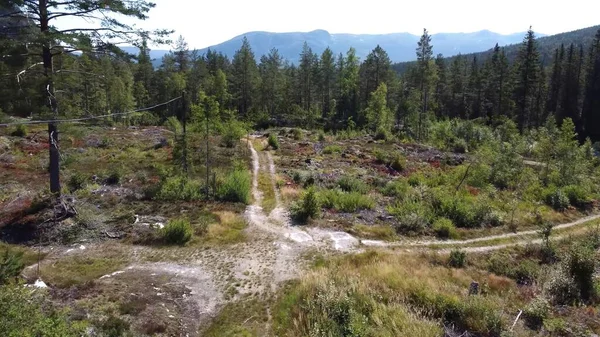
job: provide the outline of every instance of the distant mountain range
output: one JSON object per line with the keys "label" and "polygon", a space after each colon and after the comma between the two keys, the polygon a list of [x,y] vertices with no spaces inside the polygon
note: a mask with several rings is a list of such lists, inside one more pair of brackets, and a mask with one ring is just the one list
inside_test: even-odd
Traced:
{"label": "distant mountain range", "polygon": [[[415,50],[420,36],[407,33],[377,34],[331,34],[323,29],[309,32],[283,33],[259,32],[251,32],[237,36],[220,44],[197,50],[201,54],[205,53],[209,48],[214,51],[221,52],[231,58],[240,47],[245,36],[248,40],[257,59],[266,54],[273,48],[277,48],[282,56],[289,61],[296,63],[305,41],[314,52],[320,54],[329,46],[335,54],[346,53],[350,47],[356,48],[357,56],[363,59],[379,44],[388,54],[392,62],[404,62],[416,59]],[[432,42],[435,54],[441,53],[445,56],[478,52],[488,49],[496,44],[503,45],[513,44],[522,41],[525,32],[506,35],[496,33],[486,30],[472,33],[441,33],[432,35]],[[165,50],[152,50],[150,56],[154,59],[156,64],[160,64],[160,59],[169,51]],[[137,53],[136,48],[125,48],[126,52]]]}

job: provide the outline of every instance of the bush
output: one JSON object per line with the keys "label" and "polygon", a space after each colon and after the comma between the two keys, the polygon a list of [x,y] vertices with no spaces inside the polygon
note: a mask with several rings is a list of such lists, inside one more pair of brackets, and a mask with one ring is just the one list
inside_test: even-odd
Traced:
{"label": "bush", "polygon": [[22,285],[8,285],[0,286],[0,330],[2,336],[48,336],[77,337],[86,335],[85,323],[81,322],[74,322],[70,320],[66,312],[57,310],[52,306],[52,302],[46,297],[47,292],[40,289],[33,290]]}
{"label": "bush", "polygon": [[319,199],[319,197],[314,188],[309,188],[302,198],[300,202],[299,202],[292,206],[291,212],[292,218],[298,221],[303,223],[311,219],[316,219],[320,217],[321,207],[321,202]]}
{"label": "bush", "polygon": [[278,139],[276,134],[272,133],[271,133],[268,138],[268,144],[271,148],[275,150],[279,149],[279,144]]}
{"label": "bush", "polygon": [[303,134],[302,130],[295,128],[291,130],[293,137],[296,140],[301,140],[303,138]]}
{"label": "bush", "polygon": [[404,156],[398,154],[394,156],[390,164],[391,168],[399,172],[403,171],[406,167],[406,158],[404,158]]}
{"label": "bush", "polygon": [[161,237],[164,243],[169,244],[183,245],[191,240],[193,233],[193,229],[188,220],[184,219],[175,219],[169,221],[165,227],[161,231]]}
{"label": "bush", "polygon": [[544,319],[548,318],[550,311],[550,305],[547,300],[541,297],[537,297],[525,308],[524,313],[525,322],[527,326],[531,329],[538,330],[542,327]]}
{"label": "bush", "polygon": [[383,194],[387,196],[394,197],[401,199],[405,197],[410,190],[410,186],[406,180],[402,179],[396,179],[398,180],[391,181],[386,184],[382,191]]}
{"label": "bush", "polygon": [[250,174],[247,170],[237,169],[229,174],[221,184],[217,187],[217,194],[219,198],[224,201],[235,202],[241,202],[245,204],[248,204],[250,200],[251,180]]}
{"label": "bush", "polygon": [[319,132],[318,137],[318,141],[320,142],[324,142],[326,140],[325,135],[323,132]]}
{"label": "bush", "polygon": [[356,192],[344,192],[337,190],[326,190],[321,193],[321,198],[323,202],[323,207],[348,213],[352,213],[362,209],[372,209],[375,205],[374,201],[369,197]]}
{"label": "bush", "polygon": [[546,286],[546,290],[553,303],[557,305],[572,305],[579,301],[579,293],[574,281],[563,268],[559,268],[553,272],[550,280]]}
{"label": "bush", "polygon": [[68,186],[71,192],[72,193],[78,190],[85,188],[87,185],[87,179],[85,175],[81,173],[77,172],[72,175],[71,176],[68,183]]}
{"label": "bush", "polygon": [[122,175],[121,171],[118,169],[114,169],[110,171],[109,172],[104,180],[104,182],[108,185],[117,185],[121,182]]}
{"label": "bush", "polygon": [[564,193],[568,199],[570,204],[576,207],[580,208],[586,206],[590,201],[589,195],[583,187],[576,185],[570,185],[563,188]]}
{"label": "bush", "polygon": [[539,273],[540,268],[538,264],[534,261],[530,260],[523,260],[518,264],[514,270],[513,274],[513,278],[515,278],[518,284],[525,285],[531,285],[537,277]]}
{"label": "bush", "polygon": [[554,209],[558,211],[563,211],[568,208],[570,202],[568,197],[561,189],[551,186],[553,187],[549,187],[543,191],[543,199],[546,204]]}
{"label": "bush", "polygon": [[1,256],[0,254],[0,286],[12,280],[16,279],[21,272],[24,267],[23,258],[23,252],[14,252],[8,249],[7,248]]}
{"label": "bush", "polygon": [[357,192],[362,194],[367,193],[369,189],[367,185],[362,181],[358,179],[348,176],[344,176],[337,181],[338,185],[343,191],[348,192]]}
{"label": "bush", "polygon": [[27,130],[26,126],[22,124],[18,124],[15,129],[11,134],[11,136],[18,137],[26,137],[28,133]]}
{"label": "bush", "polygon": [[112,337],[123,336],[127,336],[124,334],[130,330],[130,324],[122,319],[113,315],[111,315],[107,320],[99,324],[98,325],[100,329],[104,334],[106,336]]}
{"label": "bush", "polygon": [[584,301],[588,301],[595,296],[594,278],[594,274],[596,267],[595,251],[589,247],[580,245],[576,245],[571,248],[565,261],[568,274],[569,274],[575,283],[576,286],[579,293],[579,298]]}
{"label": "bush", "polygon": [[155,196],[155,199],[159,200],[170,201],[180,200],[191,201],[202,199],[202,189],[200,183],[183,176],[174,176],[163,179]]}
{"label": "bush", "polygon": [[424,203],[417,201],[407,201],[398,203],[394,206],[389,208],[389,212],[394,215],[398,223],[396,229],[398,233],[411,233],[418,234],[423,232],[430,225],[432,214],[431,209]]}
{"label": "bush", "polygon": [[391,138],[391,136],[390,132],[382,128],[378,128],[374,136],[374,139],[377,140],[387,140]]}
{"label": "bush", "polygon": [[456,228],[450,219],[444,218],[437,218],[433,224],[433,229],[436,234],[438,238],[447,239],[458,239],[458,234]]}
{"label": "bush", "polygon": [[455,268],[463,268],[466,264],[466,252],[457,249],[453,249],[450,254],[449,258],[448,263],[449,266]]}
{"label": "bush", "polygon": [[338,145],[328,145],[323,149],[323,153],[326,154],[342,153],[342,148]]}
{"label": "bush", "polygon": [[242,123],[234,120],[232,120],[228,125],[224,126],[224,131],[222,137],[222,141],[224,145],[228,148],[232,148],[236,146],[236,145],[245,134],[246,133]]}

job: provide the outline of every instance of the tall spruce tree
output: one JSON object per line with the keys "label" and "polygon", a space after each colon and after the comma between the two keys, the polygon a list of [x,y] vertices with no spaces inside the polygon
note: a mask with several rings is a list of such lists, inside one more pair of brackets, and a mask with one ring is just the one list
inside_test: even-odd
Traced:
{"label": "tall spruce tree", "polygon": [[537,94],[536,88],[538,88],[541,79],[540,72],[540,65],[539,54],[535,34],[530,27],[523,41],[517,57],[516,66],[516,83],[514,95],[517,108],[517,124],[521,132],[528,128],[531,124],[535,107]]}
{"label": "tall spruce tree", "polygon": [[328,118],[333,115],[334,111],[331,110],[335,108],[334,92],[336,77],[335,59],[332,51],[329,47],[325,49],[321,55],[319,63],[319,78],[318,91],[320,94],[320,104],[322,107],[322,113],[324,118]]}
{"label": "tall spruce tree", "polygon": [[579,58],[575,45],[571,43],[568,49],[565,62],[563,75],[561,80],[563,87],[560,93],[560,105],[557,111],[556,119],[559,125],[562,125],[563,119],[570,118],[576,126],[580,125],[580,109],[579,105],[581,60]]}
{"label": "tall spruce tree", "polygon": [[423,133],[424,121],[428,108],[428,98],[432,75],[435,70],[435,66],[432,66],[433,48],[431,44],[431,37],[426,29],[424,29],[416,50],[419,79],[420,92],[421,98],[421,107],[419,114],[417,132],[417,139],[422,139]]}
{"label": "tall spruce tree", "polygon": [[277,116],[277,113],[282,105],[284,80],[283,75],[283,59],[276,48],[270,50],[269,55],[262,55],[259,70],[261,78],[260,91],[260,103],[262,107],[270,116],[275,118],[280,121],[283,116]]}
{"label": "tall spruce tree", "polygon": [[587,75],[585,83],[585,97],[583,105],[583,111],[582,115],[583,119],[583,134],[593,140],[591,141],[600,141],[600,29],[598,31],[588,53],[587,70]]}
{"label": "tall spruce tree", "polygon": [[249,118],[249,112],[253,103],[253,98],[258,85],[258,67],[256,63],[255,56],[246,37],[244,37],[242,41],[242,45],[240,49],[236,51],[232,61],[231,78],[231,93],[235,102],[236,107],[241,117],[245,118]]}
{"label": "tall spruce tree", "polygon": [[564,45],[561,45],[561,47],[556,49],[553,60],[552,71],[550,78],[549,93],[548,101],[546,106],[546,110],[548,114],[558,114],[559,101],[559,96],[561,92],[562,87],[564,54],[565,52]]}

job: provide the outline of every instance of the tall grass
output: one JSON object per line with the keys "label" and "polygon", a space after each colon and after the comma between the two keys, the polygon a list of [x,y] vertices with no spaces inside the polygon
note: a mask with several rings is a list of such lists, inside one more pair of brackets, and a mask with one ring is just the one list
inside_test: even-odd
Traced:
{"label": "tall grass", "polygon": [[351,213],[364,209],[371,209],[375,207],[375,201],[370,197],[357,192],[343,192],[339,190],[325,190],[320,193],[323,203],[323,207],[337,210],[342,212]]}
{"label": "tall grass", "polygon": [[246,204],[250,202],[251,179],[250,174],[247,170],[239,169],[235,169],[234,171],[230,172],[217,188],[217,195],[222,201],[239,202]]}

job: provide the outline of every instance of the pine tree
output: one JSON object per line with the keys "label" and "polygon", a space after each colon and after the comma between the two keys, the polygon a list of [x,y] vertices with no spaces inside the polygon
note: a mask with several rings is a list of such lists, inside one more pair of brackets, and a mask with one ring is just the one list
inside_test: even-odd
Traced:
{"label": "pine tree", "polygon": [[547,109],[546,110],[548,114],[557,114],[559,105],[559,96],[561,92],[562,86],[563,70],[564,54],[565,52],[564,45],[561,45],[561,47],[556,49],[554,56],[552,69],[552,73],[550,78],[549,95],[547,105],[546,104]]}
{"label": "pine tree", "polygon": [[450,70],[450,77],[452,101],[452,107],[450,117],[457,117],[466,118],[468,115],[468,105],[466,101],[467,83],[468,80],[467,75],[467,63],[465,57],[460,54],[453,58]]}
{"label": "pine tree", "polygon": [[151,99],[151,94],[154,71],[150,56],[150,49],[148,48],[147,41],[144,39],[139,49],[139,53],[138,55],[136,69],[134,73],[134,95],[137,106],[142,107],[150,105]]}
{"label": "pine tree", "polygon": [[240,115],[245,118],[249,118],[249,112],[252,106],[253,102],[254,93],[257,88],[258,82],[258,69],[253,51],[246,37],[244,37],[241,48],[234,55],[232,63],[231,84],[231,92],[237,108]]}
{"label": "pine tree", "polygon": [[367,126],[370,130],[382,135],[388,134],[391,130],[393,122],[393,117],[389,108],[388,108],[386,99],[387,95],[387,86],[385,83],[381,83],[377,89],[371,94],[365,112],[367,122]]}
{"label": "pine tree", "polygon": [[320,94],[320,103],[322,107],[323,117],[326,118],[330,117],[334,112],[331,108],[335,108],[334,93],[336,74],[335,59],[332,51],[329,47],[325,49],[321,55],[319,63],[319,87],[318,91]]}
{"label": "pine tree", "polygon": [[298,69],[298,73],[300,85],[301,100],[302,108],[306,111],[312,110],[315,97],[316,83],[316,78],[314,69],[318,66],[318,59],[306,42],[305,41],[300,56],[300,61]]}
{"label": "pine tree", "polygon": [[340,102],[339,106],[341,111],[342,122],[347,123],[350,118],[355,124],[358,119],[359,101],[359,61],[354,48],[350,48],[346,54],[345,59],[341,58],[342,63],[338,58],[338,70],[340,74]]}
{"label": "pine tree", "polygon": [[262,55],[259,67],[259,71],[261,79],[260,100],[262,108],[268,113],[270,117],[276,117],[280,120],[282,116],[276,116],[278,108],[282,106],[284,80],[282,70],[283,64],[283,60],[277,49],[274,48],[270,50],[269,55]]}
{"label": "pine tree", "polygon": [[436,68],[432,67],[433,47],[431,44],[431,37],[425,28],[421,37],[416,50],[418,68],[419,70],[419,76],[421,100],[421,108],[418,120],[417,139],[421,139],[425,130],[423,130],[424,119],[428,109],[428,96],[431,83],[432,74]]}
{"label": "pine tree", "polygon": [[471,66],[471,72],[469,78],[469,82],[468,86],[469,96],[470,118],[476,118],[485,117],[483,107],[483,97],[484,79],[483,75],[480,70],[476,55],[474,57]]}
{"label": "pine tree", "polygon": [[512,92],[511,81],[511,74],[509,62],[503,49],[502,49],[496,44],[491,58],[488,64],[489,72],[488,70],[489,78],[486,91],[486,101],[490,101],[488,111],[490,111],[492,116],[496,118],[500,116],[510,115],[512,107],[511,90]]}
{"label": "pine tree", "polygon": [[597,33],[588,53],[587,70],[587,75],[585,83],[585,97],[583,105],[583,111],[582,115],[583,119],[583,134],[587,137],[591,138],[592,141],[600,141],[600,29]]}
{"label": "pine tree", "polygon": [[435,91],[435,97],[434,97],[436,109],[436,117],[447,117],[449,113],[448,108],[451,103],[449,87],[448,72],[446,64],[442,54],[438,54],[435,61],[439,78],[436,84]]}
{"label": "pine tree", "polygon": [[527,33],[520,48],[516,64],[517,72],[516,85],[514,94],[517,107],[517,116],[518,126],[521,132],[530,126],[533,116],[537,93],[535,89],[539,87],[540,75],[540,68],[539,53],[537,49],[537,43],[535,39],[535,34],[530,27]]}
{"label": "pine tree", "polygon": [[563,89],[560,93],[560,107],[557,111],[556,119],[558,124],[561,125],[564,119],[569,118],[574,122],[576,126],[579,125],[580,119],[579,99],[580,91],[580,73],[581,68],[578,54],[573,43],[568,47],[564,68],[564,72],[561,81],[563,84]]}
{"label": "pine tree", "polygon": [[362,64],[360,68],[361,94],[364,104],[370,99],[371,93],[377,89],[381,83],[385,83],[389,85],[392,79],[393,75],[391,67],[391,61],[386,51],[378,45],[367,56],[366,60]]}

